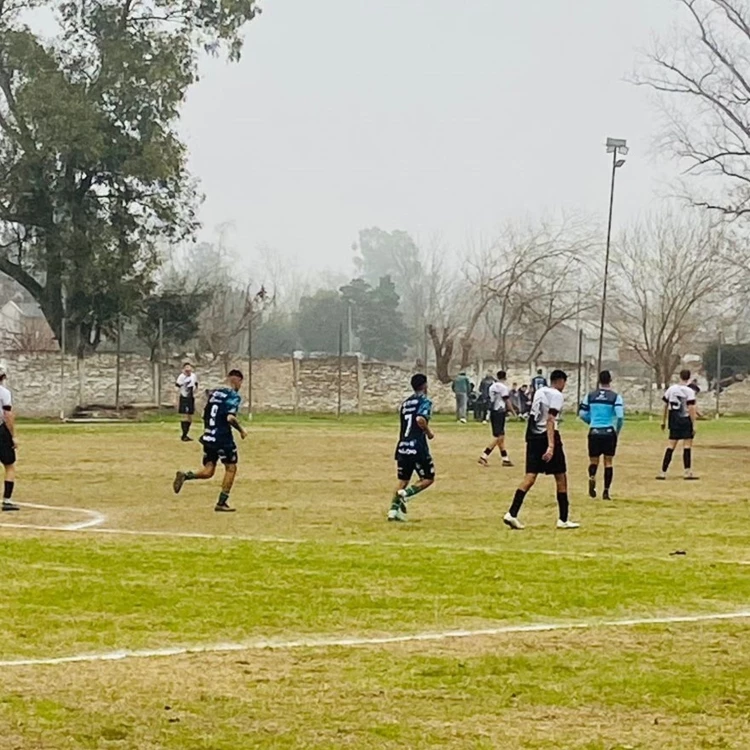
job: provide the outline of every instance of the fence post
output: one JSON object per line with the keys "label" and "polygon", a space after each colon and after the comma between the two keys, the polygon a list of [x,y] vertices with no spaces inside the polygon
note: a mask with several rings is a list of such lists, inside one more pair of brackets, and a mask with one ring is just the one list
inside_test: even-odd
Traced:
{"label": "fence post", "polygon": [[716,409],[715,418],[720,419],[720,398],[721,390],[722,368],[722,332],[720,329],[718,333],[717,350],[717,369],[716,392]]}
{"label": "fence post", "polygon": [[253,319],[252,306],[248,324],[248,347],[247,351],[248,373],[248,416],[251,420],[253,416]]}
{"label": "fence post", "polygon": [[577,374],[578,385],[577,390],[577,404],[581,404],[582,398],[582,367],[583,345],[583,330],[579,328],[578,337],[578,351]]}
{"label": "fence post", "polygon": [[65,367],[66,345],[66,327],[67,321],[65,317],[63,317],[62,322],[61,339],[60,343],[61,347],[60,392],[60,420],[64,422],[65,416]]}
{"label": "fence post", "polygon": [[338,360],[338,379],[337,418],[340,419],[342,410],[342,381],[343,359],[343,323],[340,323],[339,328]]}
{"label": "fence post", "polygon": [[120,410],[120,397],[121,375],[121,320],[118,314],[117,321],[117,331],[116,354],[116,368],[115,391],[115,409],[118,414]]}
{"label": "fence post", "polygon": [[162,401],[162,365],[164,356],[163,347],[163,318],[159,317],[158,342],[158,358],[156,376],[156,381],[157,385],[156,392],[157,409],[161,409]]}

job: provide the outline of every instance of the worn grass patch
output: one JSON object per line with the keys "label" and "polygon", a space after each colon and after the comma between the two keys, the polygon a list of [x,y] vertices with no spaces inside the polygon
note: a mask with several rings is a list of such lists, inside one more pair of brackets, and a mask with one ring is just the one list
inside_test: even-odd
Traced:
{"label": "worn grass patch", "polygon": [[[337,423],[315,420],[262,420],[243,446],[233,517],[211,512],[218,485],[188,486],[177,499],[168,486],[175,469],[198,466],[200,449],[179,443],[177,425],[72,426],[23,425],[18,499],[58,506],[84,507],[107,514],[105,528],[163,532],[163,537],[0,529],[0,659],[66,656],[74,653],[316,636],[399,635],[447,629],[735,611],[750,607],[750,485],[741,451],[750,449],[745,423],[701,423],[694,454],[701,482],[680,481],[679,456],[670,482],[654,482],[664,444],[656,423],[628,423],[617,461],[613,504],[585,499],[585,432],[568,418],[563,426],[571,471],[573,516],[584,524],[579,533],[556,532],[552,481],[540,481],[523,509],[528,531],[512,534],[499,524],[522,472],[522,425],[511,424],[509,447],[518,467],[480,469],[474,461],[488,439],[486,428],[438,422],[434,448],[439,483],[411,505],[409,525],[394,527],[383,522],[393,486],[393,424],[381,418]],[[250,748],[750,748],[748,623],[739,621],[529,634],[373,647],[311,649],[1,669],[0,677],[0,747],[19,750],[104,748],[218,750]],[[56,511],[28,510],[0,522],[61,525],[81,519]],[[228,538],[172,538],[172,533],[198,533]]]}

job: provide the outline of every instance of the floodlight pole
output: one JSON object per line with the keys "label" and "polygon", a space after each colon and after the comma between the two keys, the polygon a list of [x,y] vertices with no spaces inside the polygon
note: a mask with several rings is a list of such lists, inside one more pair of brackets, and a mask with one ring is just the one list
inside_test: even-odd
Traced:
{"label": "floodlight pole", "polygon": [[[609,267],[611,243],[616,172],[621,163],[618,162],[619,146],[612,146],[612,167],[608,223],[605,258],[603,287],[599,336],[597,366],[597,386],[599,374],[602,369],[604,331],[606,312]],[[626,154],[626,148],[622,149]]]}

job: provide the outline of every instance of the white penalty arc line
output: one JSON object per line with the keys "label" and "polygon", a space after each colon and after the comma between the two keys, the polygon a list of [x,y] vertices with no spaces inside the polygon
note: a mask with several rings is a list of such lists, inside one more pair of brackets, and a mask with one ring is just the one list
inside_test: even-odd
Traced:
{"label": "white penalty arc line", "polygon": [[87,516],[85,520],[80,521],[60,526],[17,523],[0,523],[0,527],[7,528],[40,530],[53,531],[64,531],[71,532],[88,530],[103,524],[106,520],[106,516],[100,512],[89,509],[47,505],[34,503],[20,503],[19,501],[18,505],[25,508],[53,511],[82,515]]}
{"label": "white penalty arc line", "polygon": [[612,620],[502,626],[470,630],[451,630],[399,636],[305,638],[283,641],[259,640],[242,643],[220,643],[187,647],[171,647],[156,649],[122,650],[57,657],[8,660],[0,661],[0,667],[48,666],[78,663],[90,663],[166,657],[251,651],[277,651],[303,649],[348,648],[442,641],[496,636],[510,634],[543,633],[561,631],[580,631],[601,628],[624,628],[644,626],[704,623],[750,619],[750,609],[738,612],[677,616],[649,617]]}

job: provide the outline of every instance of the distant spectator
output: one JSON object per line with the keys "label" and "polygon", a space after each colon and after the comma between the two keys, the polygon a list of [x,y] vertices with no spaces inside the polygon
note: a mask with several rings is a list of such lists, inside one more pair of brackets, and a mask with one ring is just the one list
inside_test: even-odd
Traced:
{"label": "distant spectator", "polygon": [[510,400],[514,410],[516,414],[521,415],[521,407],[519,395],[518,384],[513,382],[510,392]]}
{"label": "distant spectator", "polygon": [[459,422],[463,424],[467,423],[468,402],[469,394],[471,390],[471,384],[466,372],[462,370],[453,382],[452,389],[455,395],[456,405],[456,417]]}
{"label": "distant spectator", "polygon": [[528,386],[524,383],[520,388],[518,392],[519,400],[519,412],[520,416],[525,417],[528,415],[530,403],[530,398]]}
{"label": "distant spectator", "polygon": [[697,381],[697,378],[693,378],[688,385],[688,387],[692,390],[693,390],[696,395],[701,392],[701,389]]}
{"label": "distant spectator", "polygon": [[530,399],[533,399],[534,395],[536,391],[543,387],[547,387],[548,384],[546,379],[543,375],[543,371],[540,367],[537,371],[536,375],[531,381],[531,386]]}
{"label": "distant spectator", "polygon": [[494,384],[495,379],[490,372],[483,379],[480,384],[479,391],[479,405],[482,410],[479,421],[486,423],[488,422],[491,401],[490,396],[490,388]]}

